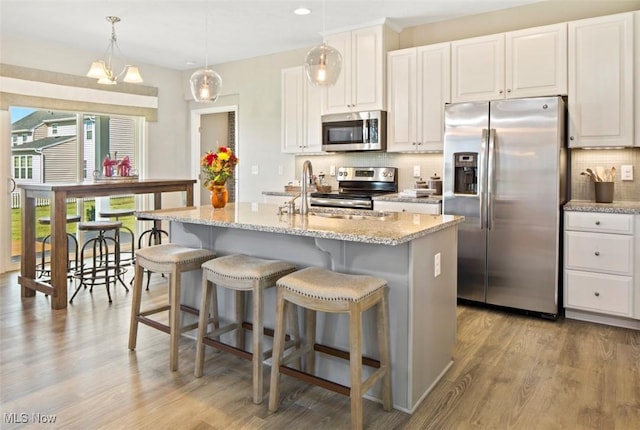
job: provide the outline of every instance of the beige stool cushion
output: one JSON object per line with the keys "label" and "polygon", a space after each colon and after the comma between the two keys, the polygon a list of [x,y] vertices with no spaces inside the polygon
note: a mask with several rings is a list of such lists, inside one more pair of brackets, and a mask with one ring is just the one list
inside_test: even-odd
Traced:
{"label": "beige stool cushion", "polygon": [[190,248],[174,244],[161,244],[143,248],[136,251],[136,258],[142,266],[145,260],[151,263],[158,264],[176,264],[176,265],[192,263],[201,260],[209,260],[215,256],[214,252],[207,249]]}
{"label": "beige stool cushion", "polygon": [[88,221],[84,222],[80,222],[77,229],[85,231],[110,230],[118,229],[122,227],[122,222],[118,221]]}
{"label": "beige stool cushion", "polygon": [[300,295],[314,299],[333,301],[348,301],[357,302],[365,298],[379,289],[384,287],[387,283],[384,279],[366,275],[358,275],[338,273],[326,269],[315,267],[309,267],[280,278],[277,282],[277,286],[281,287]]}
{"label": "beige stool cushion", "polygon": [[283,274],[289,273],[297,267],[289,263],[277,260],[271,260],[258,258],[241,254],[232,255],[221,257],[205,262],[202,266],[203,269],[211,272],[218,277],[225,278],[232,280],[262,280],[279,276]]}

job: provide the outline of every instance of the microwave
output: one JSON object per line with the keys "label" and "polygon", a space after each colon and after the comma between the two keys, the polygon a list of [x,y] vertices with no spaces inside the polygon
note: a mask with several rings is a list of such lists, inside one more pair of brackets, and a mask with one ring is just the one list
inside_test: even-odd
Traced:
{"label": "microwave", "polygon": [[382,151],[386,149],[386,128],[387,120],[385,111],[365,111],[340,114],[322,115],[322,150],[330,152],[345,151]]}

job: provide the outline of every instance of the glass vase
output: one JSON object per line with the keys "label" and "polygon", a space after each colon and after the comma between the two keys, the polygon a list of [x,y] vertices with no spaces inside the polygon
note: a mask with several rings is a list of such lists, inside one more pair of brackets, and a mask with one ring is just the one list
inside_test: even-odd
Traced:
{"label": "glass vase", "polygon": [[211,194],[211,203],[213,207],[217,209],[225,207],[228,201],[228,192],[225,184],[215,184],[210,188]]}

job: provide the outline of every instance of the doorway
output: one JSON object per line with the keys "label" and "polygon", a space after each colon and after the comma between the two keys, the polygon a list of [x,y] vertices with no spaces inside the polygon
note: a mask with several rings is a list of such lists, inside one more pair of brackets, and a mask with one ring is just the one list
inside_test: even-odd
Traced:
{"label": "doorway", "polygon": [[[238,105],[191,110],[191,129],[192,173],[199,181],[200,193],[194,193],[194,202],[196,206],[207,203],[209,199],[209,191],[202,186],[200,160],[205,151],[216,151],[219,146],[229,147],[236,155],[239,151],[237,117]],[[228,182],[229,202],[238,202],[238,176],[237,171]]]}

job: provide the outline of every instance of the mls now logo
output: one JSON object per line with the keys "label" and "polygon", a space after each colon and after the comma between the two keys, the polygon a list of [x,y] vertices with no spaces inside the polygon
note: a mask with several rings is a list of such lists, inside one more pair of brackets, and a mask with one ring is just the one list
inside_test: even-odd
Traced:
{"label": "mls now logo", "polygon": [[8,424],[33,423],[56,423],[56,415],[46,415],[38,413],[34,413],[30,414],[26,413],[4,413],[4,422]]}

